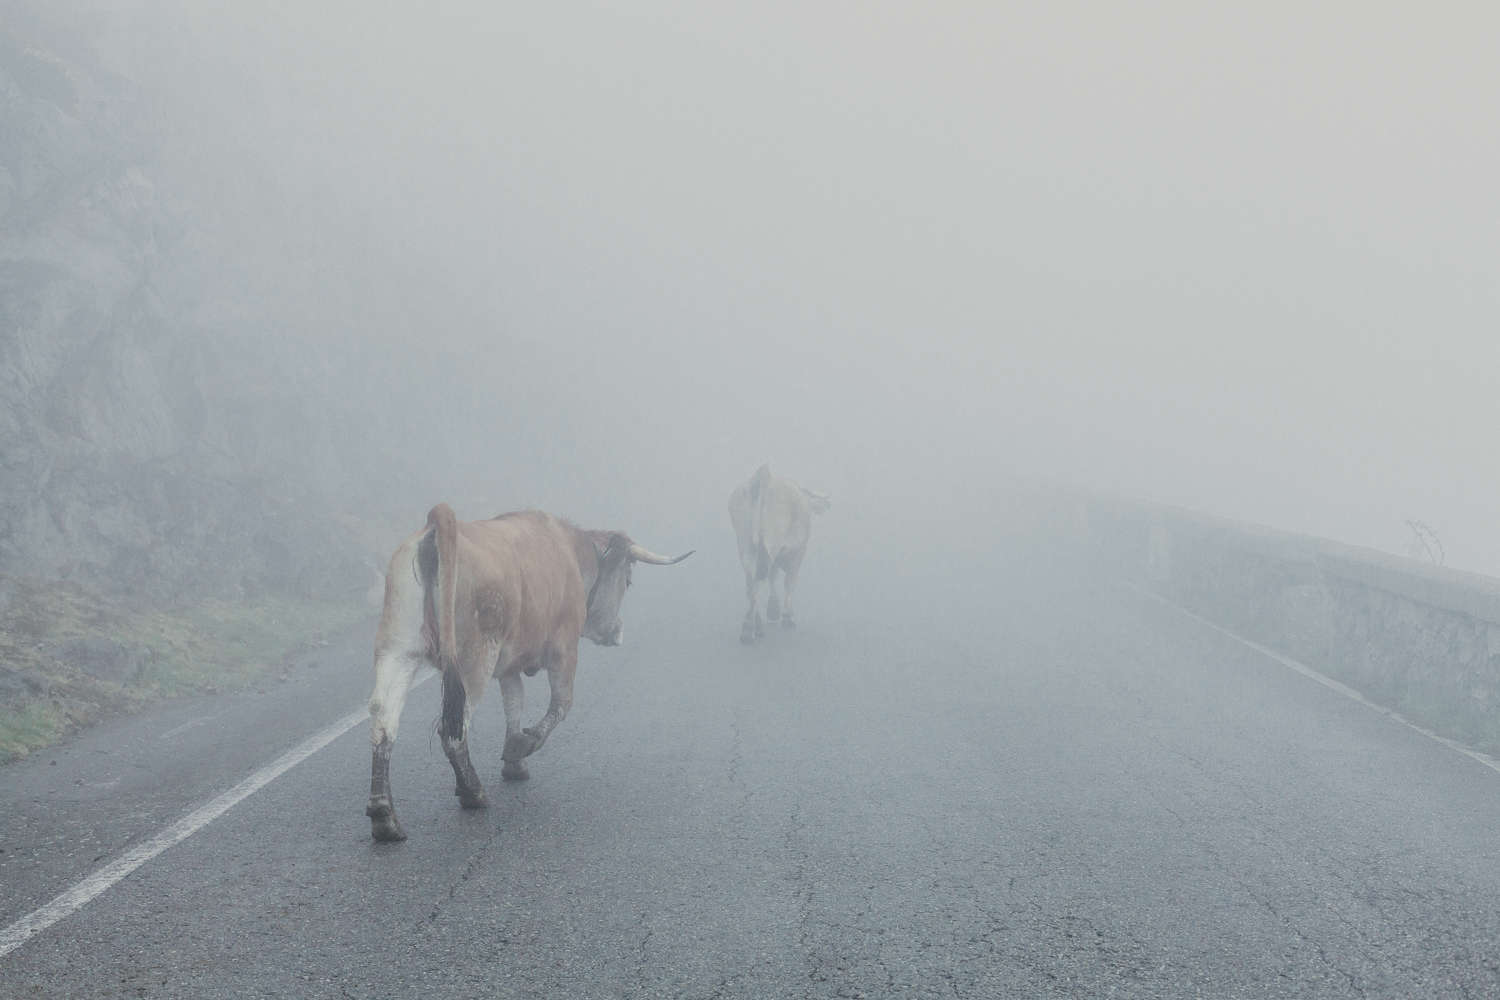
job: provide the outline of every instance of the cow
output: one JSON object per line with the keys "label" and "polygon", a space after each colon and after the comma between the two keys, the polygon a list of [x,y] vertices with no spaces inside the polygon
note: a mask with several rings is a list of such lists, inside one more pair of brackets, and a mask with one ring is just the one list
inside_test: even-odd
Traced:
{"label": "cow", "polygon": [[[396,816],[389,780],[389,764],[404,701],[419,666],[435,666],[442,679],[442,708],[437,730],[456,777],[455,793],[464,809],[486,809],[489,799],[470,761],[466,740],[471,714],[492,676],[498,679],[506,720],[502,777],[516,781],[530,776],[526,758],[537,751],[570,710],[580,637],[608,647],[620,644],[624,635],[619,611],[635,562],[671,566],[693,553],[670,559],[647,551],[619,531],[586,530],[537,510],[507,513],[485,521],[459,522],[447,503],[430,510],[426,527],[406,539],[394,553],[386,576],[383,609],[375,644],[375,683],[370,702],[372,759],[371,793],[366,811],[375,841],[396,843],[407,838]],[[523,729],[520,716],[524,703],[522,675],[532,676],[545,669],[552,692],[548,710],[535,726]]]}
{"label": "cow", "polygon": [[[729,504],[730,517],[737,537],[739,555],[745,574],[749,607],[741,631],[741,641],[749,645],[765,633],[759,609],[760,584],[766,582],[770,591],[765,617],[772,621],[780,620],[782,628],[795,628],[793,594],[810,535],[811,515],[825,513],[831,505],[828,496],[807,489],[786,478],[772,476],[769,464],[765,464],[731,493]],[[778,570],[784,574],[785,605],[777,596],[775,576]]]}

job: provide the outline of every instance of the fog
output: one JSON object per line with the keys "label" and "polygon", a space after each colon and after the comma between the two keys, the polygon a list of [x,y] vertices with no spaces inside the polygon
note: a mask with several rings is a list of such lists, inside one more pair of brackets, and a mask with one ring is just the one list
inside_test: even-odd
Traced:
{"label": "fog", "polygon": [[[1500,768],[1500,583],[1122,499],[1138,497],[1393,553],[1500,576],[1495,388],[1500,344],[1500,6],[1473,4],[499,4],[449,0],[0,0],[0,814],[0,954],[7,981],[50,995],[373,995],[432,981],[455,995],[807,996],[1280,993],[1493,994],[1495,775]],[[527,517],[459,529],[441,503],[467,521],[532,507],[628,536],[664,558]]]}
{"label": "fog", "polygon": [[[822,490],[869,489],[913,469],[948,489],[992,469],[1112,490],[1401,553],[1411,539],[1404,519],[1424,520],[1441,536],[1450,566],[1500,573],[1500,532],[1489,515],[1500,481],[1493,424],[1500,258],[1500,15],[1491,5],[1262,5],[1236,10],[1198,5],[759,4],[732,11],[698,5],[259,3],[105,5],[111,17],[140,19],[138,50],[119,31],[104,59],[122,74],[181,73],[183,105],[232,134],[278,183],[358,222],[370,253],[408,262],[412,285],[440,289],[467,323],[390,321],[327,334],[329,350],[396,357],[411,373],[383,407],[417,439],[456,433],[423,402],[461,391],[497,397],[450,446],[474,465],[447,483],[406,483],[402,496],[462,500],[461,516],[531,502],[619,525],[660,503],[656,532],[679,518],[720,518],[727,490],[764,460]],[[556,451],[559,476],[507,481],[502,457],[523,439],[529,452]],[[549,407],[549,419],[517,426],[518,385]],[[171,71],[149,68],[165,35],[174,54]]]}

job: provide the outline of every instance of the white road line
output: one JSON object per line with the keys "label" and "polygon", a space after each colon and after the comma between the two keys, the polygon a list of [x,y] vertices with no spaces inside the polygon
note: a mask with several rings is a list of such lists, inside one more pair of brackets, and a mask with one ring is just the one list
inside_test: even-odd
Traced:
{"label": "white road line", "polygon": [[[323,729],[219,796],[143,843],[130,850],[39,908],[0,930],[0,959],[10,953],[35,934],[70,915],[132,872],[164,851],[191,836],[248,797],[370,717],[368,708],[361,708]],[[427,671],[425,675],[411,684],[409,691],[437,675],[435,671]]]}
{"label": "white road line", "polygon": [[1128,580],[1120,580],[1125,586],[1241,643],[1307,677],[1359,703],[1384,714],[1396,721],[1500,773],[1500,760],[1445,737],[1415,723],[1391,709],[1369,700],[1353,689],[1297,661],[1239,635],[1199,616]]}

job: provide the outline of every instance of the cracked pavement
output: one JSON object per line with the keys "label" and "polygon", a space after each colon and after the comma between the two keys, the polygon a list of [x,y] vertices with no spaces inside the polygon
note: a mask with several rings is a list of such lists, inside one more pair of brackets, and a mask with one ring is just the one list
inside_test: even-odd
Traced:
{"label": "cracked pavement", "polygon": [[[370,760],[361,726],[0,961],[5,997],[395,996],[436,989],[445,997],[1482,997],[1500,995],[1500,775],[1163,607],[1081,570],[1052,566],[1000,537],[964,549],[941,526],[877,549],[867,541],[898,512],[848,504],[819,523],[798,595],[800,629],[739,645],[740,589],[731,551],[638,577],[625,606],[626,646],[582,651],[574,711],[535,758],[530,782],[500,781],[503,714],[493,687],[477,710],[470,747],[493,808],[464,813],[452,794],[452,774],[432,733],[440,687],[425,684],[409,699],[391,770],[406,844],[374,845],[363,812]],[[87,731],[56,752],[0,771],[0,918],[13,920],[369,696],[369,624],[321,652],[317,680],[255,695],[173,703]],[[546,683],[528,681],[528,722],[545,709]]]}

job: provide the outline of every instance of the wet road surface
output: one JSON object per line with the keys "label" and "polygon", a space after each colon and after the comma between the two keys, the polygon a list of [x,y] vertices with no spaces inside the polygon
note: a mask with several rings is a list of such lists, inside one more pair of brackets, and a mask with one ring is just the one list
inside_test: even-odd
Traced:
{"label": "wet road surface", "polygon": [[[741,647],[738,569],[717,554],[637,576],[624,607],[625,646],[582,650],[575,706],[519,784],[499,780],[504,715],[494,686],[476,711],[471,748],[493,808],[462,813],[435,732],[439,685],[420,686],[407,703],[391,776],[407,843],[374,845],[363,813],[370,761],[365,726],[355,729],[0,961],[0,994],[17,997],[397,996],[672,997],[880,997],[1183,996],[1448,997],[1500,995],[1500,775],[1115,582],[983,539],[943,560],[868,545],[882,514],[854,509],[818,521],[798,597],[799,629]],[[256,694],[179,701],[93,729],[50,754],[0,771],[0,922],[16,919],[369,697],[371,622],[315,654],[321,665]],[[528,721],[545,710],[546,684],[528,680]]]}

